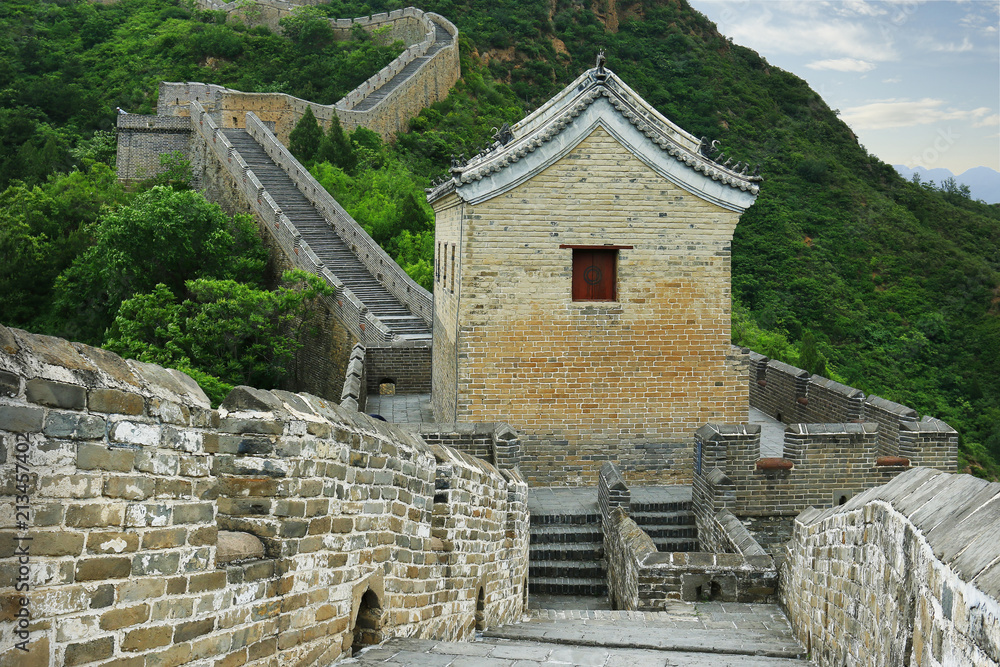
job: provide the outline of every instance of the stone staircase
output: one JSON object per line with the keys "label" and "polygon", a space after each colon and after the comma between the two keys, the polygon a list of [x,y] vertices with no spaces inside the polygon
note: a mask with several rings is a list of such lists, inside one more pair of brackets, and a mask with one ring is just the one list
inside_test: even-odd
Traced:
{"label": "stone staircase", "polygon": [[431,333],[425,321],[410,311],[378,281],[332,228],[322,215],[303,195],[284,171],[272,161],[260,144],[243,129],[228,129],[223,132],[268,192],[316,255],[370,311],[394,333],[409,339],[431,338]]}
{"label": "stone staircase", "polygon": [[698,540],[696,522],[690,498],[683,500],[656,498],[644,498],[640,495],[640,499],[632,498],[629,515],[651,538],[660,552],[686,552],[698,550]]}
{"label": "stone staircase", "polygon": [[607,597],[607,592],[602,531],[600,517],[595,505],[593,513],[579,514],[563,514],[531,515],[529,558],[529,594],[537,594]]}
{"label": "stone staircase", "polygon": [[[529,489],[529,509],[531,516],[529,558],[529,594],[607,597],[607,592],[602,529],[596,488],[550,488]],[[698,550],[697,529],[691,501],[690,487],[635,487],[631,490],[630,515],[643,530],[648,533],[660,552],[685,552]]]}
{"label": "stone staircase", "polygon": [[441,50],[452,43],[453,37],[440,25],[435,22],[435,43],[431,45],[423,56],[416,58],[409,63],[392,78],[353,107],[354,111],[366,111],[371,109],[411,76],[425,63]]}

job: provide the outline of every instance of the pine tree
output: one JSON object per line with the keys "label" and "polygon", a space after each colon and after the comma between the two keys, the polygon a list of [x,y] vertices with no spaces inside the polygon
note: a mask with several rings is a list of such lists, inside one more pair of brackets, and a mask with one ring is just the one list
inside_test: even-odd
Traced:
{"label": "pine tree", "polygon": [[296,158],[302,162],[310,161],[316,156],[317,150],[323,138],[323,134],[310,107],[306,107],[306,112],[289,135],[289,149]]}

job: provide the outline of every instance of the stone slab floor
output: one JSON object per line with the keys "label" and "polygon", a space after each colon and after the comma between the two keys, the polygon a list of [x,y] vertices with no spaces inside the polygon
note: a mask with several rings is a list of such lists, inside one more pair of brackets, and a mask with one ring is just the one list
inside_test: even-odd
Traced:
{"label": "stone slab floor", "polygon": [[603,603],[586,599],[549,597],[537,602],[546,606],[533,608],[521,623],[490,629],[480,635],[475,642],[441,642],[411,639],[393,639],[363,651],[356,657],[337,664],[347,665],[430,667],[534,667],[544,665],[571,665],[585,667],[807,667],[814,664],[804,659],[804,650],[793,636],[787,621],[777,605],[722,603],[672,603],[663,612],[629,612],[600,609]]}
{"label": "stone slab floor", "polygon": [[368,395],[364,412],[371,415],[379,415],[389,422],[396,423],[418,423],[434,421],[430,394],[398,394],[394,395]]}

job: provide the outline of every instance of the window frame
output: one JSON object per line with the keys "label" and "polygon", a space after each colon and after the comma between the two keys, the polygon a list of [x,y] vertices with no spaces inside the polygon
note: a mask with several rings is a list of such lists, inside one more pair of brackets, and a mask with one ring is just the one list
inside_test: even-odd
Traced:
{"label": "window frame", "polygon": [[[619,303],[619,288],[618,290],[620,250],[628,250],[634,247],[630,245],[614,245],[610,244],[598,245],[588,245],[560,244],[559,249],[569,249],[573,251],[571,258],[571,277],[570,294],[572,302],[591,303]],[[610,261],[612,275],[611,290],[611,298],[592,299],[577,295],[577,287],[580,283],[580,278],[577,273],[579,265],[577,261],[578,252],[598,252],[606,255]]]}

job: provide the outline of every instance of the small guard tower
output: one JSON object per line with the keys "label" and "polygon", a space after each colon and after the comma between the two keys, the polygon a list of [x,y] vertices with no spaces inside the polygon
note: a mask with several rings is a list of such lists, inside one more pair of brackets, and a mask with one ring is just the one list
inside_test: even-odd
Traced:
{"label": "small guard tower", "polygon": [[433,408],[437,421],[506,421],[524,433],[522,471],[532,485],[592,484],[603,461],[614,460],[631,483],[691,483],[693,432],[707,422],[740,423],[748,421],[746,362],[730,343],[730,251],[732,235],[741,213],[755,201],[760,179],[738,164],[732,169],[711,159],[711,147],[663,117],[600,62],[514,127],[502,127],[491,146],[471,159],[455,161],[451,178],[428,191],[436,215],[435,316],[433,335]]}

